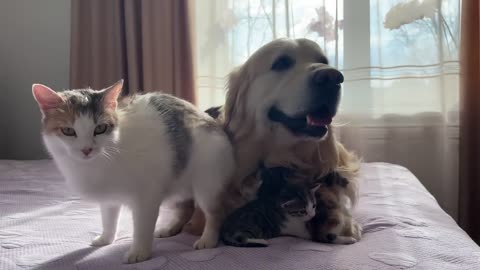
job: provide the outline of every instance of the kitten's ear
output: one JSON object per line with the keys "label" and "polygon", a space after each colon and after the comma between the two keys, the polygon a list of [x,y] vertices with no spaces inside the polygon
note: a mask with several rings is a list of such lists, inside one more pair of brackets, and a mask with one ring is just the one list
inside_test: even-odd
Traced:
{"label": "kitten's ear", "polygon": [[285,208],[292,205],[295,201],[296,200],[289,200],[289,201],[282,203],[281,206],[283,208]]}
{"label": "kitten's ear", "polygon": [[58,108],[62,103],[63,105],[64,101],[60,95],[48,87],[44,85],[40,84],[33,84],[32,87],[32,93],[42,112],[43,113],[47,111],[48,110]]}
{"label": "kitten's ear", "polygon": [[116,109],[118,104],[117,100],[122,90],[123,84],[123,79],[121,79],[113,85],[104,90],[104,106],[107,108],[114,110]]}
{"label": "kitten's ear", "polygon": [[323,185],[320,183],[316,183],[315,185],[310,188],[310,190],[313,194],[314,193]]}

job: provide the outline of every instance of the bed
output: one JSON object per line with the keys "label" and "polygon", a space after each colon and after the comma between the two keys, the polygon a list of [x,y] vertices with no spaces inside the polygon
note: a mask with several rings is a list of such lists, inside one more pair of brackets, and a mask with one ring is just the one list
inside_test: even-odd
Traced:
{"label": "bed", "polygon": [[191,247],[196,237],[185,234],[166,239],[155,239],[153,259],[133,265],[122,265],[121,260],[131,241],[131,223],[129,210],[123,211],[117,240],[110,246],[95,248],[89,246],[91,239],[100,232],[101,226],[99,211],[96,205],[84,201],[70,193],[58,171],[50,160],[30,161],[5,161],[0,161],[0,269],[223,269],[233,270],[240,269],[409,269],[480,269],[480,249],[439,206],[434,198],[407,169],[396,165],[381,163],[363,164],[361,171],[361,199],[354,213],[364,228],[364,237],[359,243],[347,246],[320,244],[289,237],[271,239],[269,248],[237,248],[224,246],[214,249],[195,251]]}

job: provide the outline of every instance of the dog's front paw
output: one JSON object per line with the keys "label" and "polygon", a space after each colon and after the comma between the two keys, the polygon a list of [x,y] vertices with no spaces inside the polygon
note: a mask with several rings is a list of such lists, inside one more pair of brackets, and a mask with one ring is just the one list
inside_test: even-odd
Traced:
{"label": "dog's front paw", "polygon": [[205,225],[197,223],[190,222],[184,225],[186,226],[183,227],[183,231],[190,234],[197,236],[198,236],[202,235],[204,227],[203,229],[203,226]]}
{"label": "dog's front paw", "polygon": [[354,220],[352,220],[352,227],[351,225],[352,232],[352,236],[356,241],[360,241],[362,237],[363,229],[361,225],[362,224],[360,224]]}
{"label": "dog's front paw", "polygon": [[171,237],[176,235],[181,232],[182,228],[183,227],[178,226],[176,227],[165,227],[159,228],[155,230],[154,235],[157,238],[162,238]]}
{"label": "dog's front paw", "polygon": [[147,260],[151,257],[152,251],[151,253],[151,249],[147,249],[131,248],[125,255],[124,259],[124,263],[129,264],[141,262]]}
{"label": "dog's front paw", "polygon": [[356,243],[357,241],[354,237],[344,236],[339,236],[335,239],[334,243],[337,244],[348,245]]}
{"label": "dog's front paw", "polygon": [[203,236],[195,242],[193,247],[198,250],[199,249],[204,249],[215,248],[217,245],[218,241],[217,239],[204,237]]}
{"label": "dog's front paw", "polygon": [[95,237],[95,239],[91,242],[91,246],[97,247],[104,246],[108,245],[112,243],[114,239],[115,238],[110,236],[106,236],[103,234]]}

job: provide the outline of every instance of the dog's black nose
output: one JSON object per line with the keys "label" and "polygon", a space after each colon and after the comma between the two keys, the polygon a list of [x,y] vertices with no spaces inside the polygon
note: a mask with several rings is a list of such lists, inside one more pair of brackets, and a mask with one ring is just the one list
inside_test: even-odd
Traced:
{"label": "dog's black nose", "polygon": [[333,68],[319,68],[314,71],[312,75],[312,83],[317,86],[330,85],[334,84],[334,85],[343,83],[344,82],[344,78],[341,72]]}

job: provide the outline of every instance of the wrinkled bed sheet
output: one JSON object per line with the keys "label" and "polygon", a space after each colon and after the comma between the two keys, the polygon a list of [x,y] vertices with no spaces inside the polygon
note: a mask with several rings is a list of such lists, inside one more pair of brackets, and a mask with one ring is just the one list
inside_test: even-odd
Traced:
{"label": "wrinkled bed sheet", "polygon": [[37,161],[0,161],[0,269],[220,269],[316,269],[480,269],[480,249],[439,206],[436,201],[407,169],[394,165],[382,163],[364,164],[362,168],[360,202],[355,211],[356,218],[364,226],[364,237],[358,244],[343,246],[313,243],[289,237],[273,239],[269,248],[238,248],[222,246],[214,249],[196,251],[191,248],[196,237],[184,234],[168,239],[155,239],[153,259],[133,265],[122,265],[121,260],[131,241],[131,229],[130,214],[127,209],[122,212],[118,239],[110,246],[95,248],[89,246],[91,239],[100,232],[101,224],[99,211],[96,205],[85,202],[68,191],[59,173],[50,160]]}

